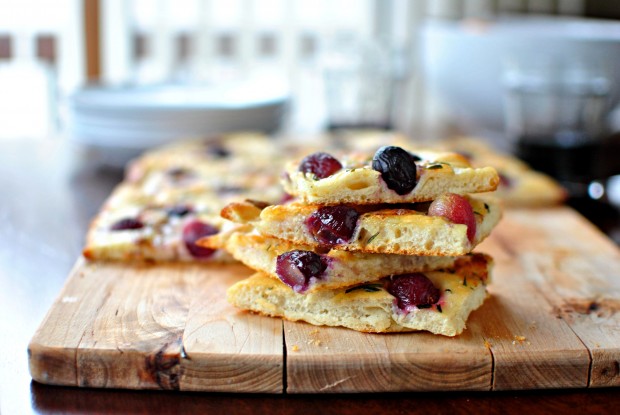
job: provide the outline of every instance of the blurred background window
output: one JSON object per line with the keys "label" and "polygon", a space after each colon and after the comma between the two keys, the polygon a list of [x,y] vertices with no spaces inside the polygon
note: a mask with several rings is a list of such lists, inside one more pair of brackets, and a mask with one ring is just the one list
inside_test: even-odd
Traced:
{"label": "blurred background window", "polygon": [[22,1],[0,0],[0,139],[17,138],[28,136],[40,137],[47,135],[57,128],[56,112],[59,88],[65,91],[72,91],[84,82],[81,65],[83,60],[82,45],[83,34],[79,12],[81,4],[76,0],[60,0],[49,2],[38,0],[26,0]]}
{"label": "blurred background window", "polygon": [[418,58],[430,56],[421,53],[423,27],[430,22],[471,22],[470,31],[484,31],[486,22],[508,15],[543,15],[549,17],[582,16],[612,19],[620,17],[620,6],[616,2],[580,0],[311,0],[85,0],[0,0],[0,139],[53,135],[63,127],[58,104],[90,81],[112,86],[171,83],[194,84],[224,82],[258,74],[266,74],[286,80],[291,90],[293,106],[288,125],[290,131],[304,133],[323,128],[329,107],[324,103],[323,76],[330,46],[334,39],[355,39],[354,47],[380,47],[373,56],[378,60],[365,62],[366,67],[385,59],[390,81],[390,119],[387,125],[418,135],[444,135],[461,126],[450,118],[455,111],[434,88]]}

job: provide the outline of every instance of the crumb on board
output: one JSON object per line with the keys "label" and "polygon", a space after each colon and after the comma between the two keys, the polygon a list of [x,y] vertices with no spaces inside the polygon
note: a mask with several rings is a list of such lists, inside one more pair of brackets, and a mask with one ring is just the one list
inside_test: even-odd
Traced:
{"label": "crumb on board", "polygon": [[[515,334],[514,339],[512,342],[513,345],[519,343],[519,344],[523,344],[526,340],[526,336],[516,335]],[[529,345],[529,342],[528,343]]]}
{"label": "crumb on board", "polygon": [[291,347],[291,351],[296,352],[298,352],[300,349],[298,345],[294,345]]}
{"label": "crumb on board", "polygon": [[310,337],[306,342],[307,344],[316,346],[320,346],[324,343],[321,340],[316,337],[320,333],[319,329],[313,329],[313,330],[309,332]]}
{"label": "crumb on board", "polygon": [[486,338],[484,341],[484,345],[487,349],[491,349],[492,345]]}

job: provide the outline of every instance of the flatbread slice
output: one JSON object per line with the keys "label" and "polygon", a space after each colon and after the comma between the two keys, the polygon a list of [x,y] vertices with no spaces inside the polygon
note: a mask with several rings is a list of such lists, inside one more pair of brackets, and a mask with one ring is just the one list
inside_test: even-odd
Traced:
{"label": "flatbread slice", "polygon": [[438,144],[445,150],[458,152],[467,158],[473,166],[493,166],[498,172],[500,180],[495,196],[505,202],[506,206],[517,207],[540,207],[557,205],[563,203],[567,197],[567,191],[556,181],[548,175],[534,170],[524,162],[514,156],[498,151],[490,145],[478,139],[467,137],[457,137]]}
{"label": "flatbread slice", "polygon": [[333,205],[348,203],[354,204],[409,203],[431,201],[445,193],[467,194],[494,191],[499,183],[499,176],[493,167],[472,168],[466,158],[454,153],[423,150],[414,152],[421,160],[415,162],[416,168],[416,183],[413,189],[402,195],[390,188],[380,172],[372,168],[372,154],[349,154],[338,158],[343,168],[326,177],[319,178],[311,172],[300,171],[301,160],[288,163],[282,179],[282,184],[286,192],[297,197],[306,203],[314,204]]}
{"label": "flatbread slice", "polygon": [[[465,255],[489,235],[501,218],[501,208],[499,203],[492,198],[477,196],[465,196],[471,205],[475,215],[476,226],[475,235],[471,242],[468,238],[466,225],[453,223],[442,217],[426,215],[427,204],[407,205],[403,207],[369,206],[356,206],[350,207],[360,213],[352,234],[348,240],[328,246],[332,249],[370,253],[385,253],[407,255],[440,256],[454,256]],[[260,233],[288,241],[294,244],[311,246],[315,249],[324,249],[326,244],[314,235],[307,224],[310,217],[323,206],[294,203],[269,206],[263,209],[249,203],[233,203],[222,209],[222,216],[236,222],[253,224]]]}
{"label": "flatbread slice", "polygon": [[[441,256],[419,256],[388,254],[378,254],[332,250],[322,253],[305,254],[312,251],[310,246],[297,245],[272,237],[252,233],[234,232],[224,242],[223,247],[236,259],[253,269],[288,284],[295,292],[308,293],[321,290],[334,289],[377,280],[384,276],[444,269],[453,269],[457,260],[467,261],[475,258],[471,255],[459,257]],[[320,274],[307,276],[307,269],[303,260],[292,261],[293,265],[285,260],[287,253],[302,253],[302,258],[309,258],[324,269]]]}
{"label": "flatbread slice", "polygon": [[414,307],[406,311],[399,308],[397,298],[386,290],[389,279],[383,279],[371,284],[332,290],[322,290],[307,294],[296,293],[283,283],[270,277],[263,273],[258,273],[231,286],[227,292],[227,300],[236,307],[264,315],[283,318],[292,321],[304,321],[314,325],[340,326],[363,332],[382,332],[426,331],[445,336],[456,336],[464,331],[469,314],[482,305],[486,297],[486,285],[490,279],[491,261],[474,262],[454,272],[428,272],[424,274],[441,293],[437,303],[424,308]]}
{"label": "flatbread slice", "polygon": [[[177,261],[188,262],[233,262],[233,258],[223,249],[210,250],[198,246],[195,242],[199,239],[208,235],[231,231],[238,226],[222,218],[211,204],[212,197],[199,198],[167,204],[145,203],[122,203],[113,195],[91,223],[83,253],[85,258],[92,261],[161,262]],[[123,193],[129,190],[123,185],[119,190]],[[125,195],[118,196],[123,201]]]}

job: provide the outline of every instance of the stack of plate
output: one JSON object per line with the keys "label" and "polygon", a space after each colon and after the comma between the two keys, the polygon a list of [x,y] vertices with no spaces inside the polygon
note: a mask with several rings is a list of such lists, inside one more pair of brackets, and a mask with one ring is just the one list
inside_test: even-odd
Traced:
{"label": "stack of plate", "polygon": [[271,133],[278,129],[287,106],[289,94],[285,86],[271,82],[247,81],[233,84],[212,86],[196,85],[174,85],[140,86],[124,88],[87,88],[79,91],[70,97],[67,110],[66,129],[70,138],[106,155],[108,164],[122,164],[141,151],[168,143],[177,139],[203,137],[229,131],[257,131]]}

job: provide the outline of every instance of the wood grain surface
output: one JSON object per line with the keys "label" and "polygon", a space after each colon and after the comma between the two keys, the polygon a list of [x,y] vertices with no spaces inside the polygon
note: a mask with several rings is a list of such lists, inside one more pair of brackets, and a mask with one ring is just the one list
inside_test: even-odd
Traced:
{"label": "wood grain surface", "polygon": [[[172,413],[281,414],[352,414],[439,413],[462,414],[480,413],[495,414],[528,414],[569,413],[588,414],[615,413],[620,405],[619,387],[567,389],[544,389],[530,390],[379,393],[322,394],[318,400],[316,394],[284,394],[202,393],[162,390],[137,390],[52,386],[33,381],[28,371],[28,357],[26,351],[33,334],[57,299],[83,244],[87,226],[113,188],[122,178],[122,172],[95,169],[91,160],[66,140],[47,138],[0,141],[0,217],[3,221],[0,233],[0,330],[0,413],[5,414],[168,414]],[[615,380],[614,370],[603,371],[605,366],[597,366],[597,362],[613,361],[602,354],[602,360],[593,360],[593,373],[598,367],[603,379]],[[585,211],[591,221],[601,219],[599,211]],[[604,266],[606,253],[602,253],[597,267]],[[584,314],[584,324],[592,316]],[[603,227],[612,235],[614,230]],[[610,336],[609,345],[614,345]]]}
{"label": "wood grain surface", "polygon": [[159,265],[129,266],[122,264],[97,264],[78,261],[64,289],[33,338],[29,347],[31,375],[41,383],[112,388],[240,392],[296,393],[381,392],[449,390],[498,390],[555,388],[578,388],[620,385],[618,362],[620,358],[620,316],[618,312],[620,257],[618,248],[570,208],[556,208],[547,210],[514,210],[506,212],[504,220],[478,250],[492,254],[496,263],[488,301],[470,316],[467,330],[459,337],[449,338],[423,333],[381,335],[360,333],[340,328],[320,327],[257,316],[234,309],[225,302],[225,288],[251,272],[242,266]]}

